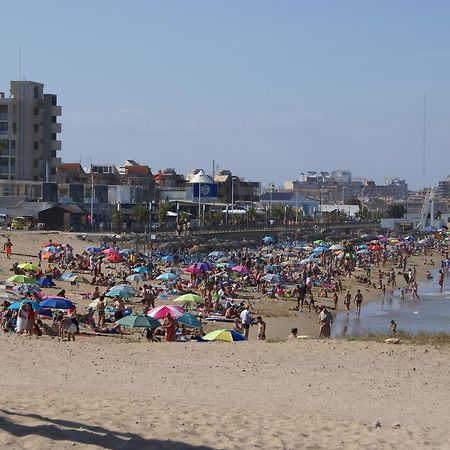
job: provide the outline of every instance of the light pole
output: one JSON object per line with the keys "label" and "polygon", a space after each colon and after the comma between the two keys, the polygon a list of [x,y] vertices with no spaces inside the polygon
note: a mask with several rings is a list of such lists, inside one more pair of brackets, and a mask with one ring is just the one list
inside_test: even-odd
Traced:
{"label": "light pole", "polygon": [[94,230],[94,181],[93,162],[92,157],[87,157],[86,159],[91,162],[90,163],[91,181],[91,185],[90,206],[90,212],[91,232],[95,231]]}
{"label": "light pole", "polygon": [[233,175],[231,178],[231,223],[233,223],[234,215],[234,181],[235,177]]}
{"label": "light pole", "polygon": [[295,219],[296,225],[298,222],[298,187],[296,188],[295,199]]}
{"label": "light pole", "polygon": [[270,220],[272,220],[273,201],[273,199],[274,183],[272,182],[269,184],[270,188]]}
{"label": "light pole", "polygon": [[198,225],[200,229],[201,227],[201,183],[199,179],[198,188]]}

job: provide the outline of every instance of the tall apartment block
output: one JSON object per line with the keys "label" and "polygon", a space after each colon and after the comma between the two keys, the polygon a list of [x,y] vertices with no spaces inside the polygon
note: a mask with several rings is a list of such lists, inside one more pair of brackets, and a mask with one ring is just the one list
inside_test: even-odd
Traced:
{"label": "tall apartment block", "polygon": [[61,162],[57,152],[61,149],[61,141],[57,139],[62,127],[57,118],[61,115],[61,106],[57,106],[57,96],[52,94],[44,94],[44,85],[31,81],[11,81],[10,95],[0,92],[0,179],[36,181],[52,181],[55,177],[57,168]]}

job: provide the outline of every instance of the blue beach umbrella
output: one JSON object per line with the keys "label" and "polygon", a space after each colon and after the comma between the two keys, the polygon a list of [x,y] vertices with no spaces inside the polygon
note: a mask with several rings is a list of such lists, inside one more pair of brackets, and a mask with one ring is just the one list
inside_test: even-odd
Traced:
{"label": "blue beach umbrella", "polygon": [[152,271],[148,268],[144,266],[139,266],[141,267],[137,267],[132,270],[134,273],[138,273],[142,274],[143,273],[147,274],[151,272]]}
{"label": "blue beach umbrella", "polygon": [[17,301],[11,304],[8,308],[10,310],[19,310],[22,305],[26,303],[30,303],[33,309],[34,310],[38,310],[42,309],[42,306],[38,303],[37,302],[25,299],[22,300],[18,301]]}
{"label": "blue beach umbrella", "polygon": [[175,260],[175,258],[171,255],[164,255],[166,256],[162,256],[161,259],[162,260],[166,262],[174,262]]}
{"label": "blue beach umbrella", "polygon": [[156,280],[161,280],[165,281],[174,280],[178,278],[178,277],[176,274],[168,272],[161,274],[157,277],[156,276]]}
{"label": "blue beach umbrella", "polygon": [[101,248],[92,246],[90,247],[85,248],[85,251],[92,253],[99,253],[101,252]]}
{"label": "blue beach umbrella", "polygon": [[276,274],[267,274],[260,278],[263,280],[269,283],[274,284],[283,284],[284,281],[282,277]]}
{"label": "blue beach umbrella", "polygon": [[67,299],[63,297],[53,296],[48,296],[42,301],[38,304],[43,308],[64,309],[75,309],[76,307],[74,303]]}
{"label": "blue beach umbrella", "polygon": [[50,287],[54,287],[56,286],[54,282],[50,278],[46,277],[42,277],[44,278],[37,279],[35,284],[41,287],[47,288]]}

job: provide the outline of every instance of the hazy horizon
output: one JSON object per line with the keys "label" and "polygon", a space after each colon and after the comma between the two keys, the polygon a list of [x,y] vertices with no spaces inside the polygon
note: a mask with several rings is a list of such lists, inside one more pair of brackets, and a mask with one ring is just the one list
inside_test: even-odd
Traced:
{"label": "hazy horizon", "polygon": [[2,30],[5,37],[0,43],[2,66],[0,73],[0,91],[8,92],[10,81],[19,77],[18,48],[22,49],[22,78],[44,83],[46,92],[55,93],[62,108],[61,158],[68,163],[92,156],[94,163],[120,163],[129,158],[150,166],[154,172],[171,166],[182,173],[198,167],[212,173],[213,158],[220,169],[228,169],[247,179],[280,185],[286,180],[297,178],[301,172],[349,169],[353,176],[362,176],[382,184],[387,176],[406,178],[411,189],[422,188],[423,95],[427,96],[427,140],[426,185],[435,185],[450,174],[448,144],[450,140],[449,35],[448,22],[450,6],[447,2],[382,1],[371,4],[363,2],[233,0],[225,2],[160,0],[154,1],[135,0],[127,5],[114,1],[68,3],[42,0],[38,8],[30,0],[3,5]]}

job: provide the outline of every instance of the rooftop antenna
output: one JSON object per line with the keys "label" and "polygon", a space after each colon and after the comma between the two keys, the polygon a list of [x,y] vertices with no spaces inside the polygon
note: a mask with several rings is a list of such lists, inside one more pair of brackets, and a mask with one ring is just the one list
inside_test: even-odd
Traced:
{"label": "rooftop antenna", "polygon": [[426,145],[427,141],[426,136],[426,94],[424,94],[423,103],[423,147],[422,164],[422,168],[423,188],[427,187],[426,186]]}

